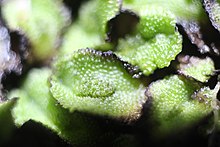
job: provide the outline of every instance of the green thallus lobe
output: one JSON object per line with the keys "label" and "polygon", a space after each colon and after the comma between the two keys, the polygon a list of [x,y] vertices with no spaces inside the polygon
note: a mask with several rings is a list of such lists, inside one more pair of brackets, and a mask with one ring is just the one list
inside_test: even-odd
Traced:
{"label": "green thallus lobe", "polygon": [[115,118],[122,118],[126,120],[133,120],[138,118],[142,109],[142,105],[146,100],[144,93],[145,89],[144,86],[139,79],[134,79],[124,68],[124,64],[111,52],[104,52],[96,51],[92,49],[82,49],[72,53],[71,55],[65,56],[59,59],[54,65],[54,72],[52,77],[50,81],[51,85],[52,85],[50,89],[53,96],[64,108],[68,108],[72,111],[76,110],[86,112],[102,115]]}
{"label": "green thallus lobe", "polygon": [[171,12],[175,15],[176,19],[183,20],[192,20],[196,21],[203,22],[207,21],[206,16],[205,18],[206,15],[203,10],[201,2],[196,0],[169,0],[169,2],[165,0],[124,0],[123,2],[123,6],[126,8],[131,9],[138,13],[139,11],[144,9],[147,6],[152,6],[156,8],[158,7],[162,7],[162,8]]}
{"label": "green thallus lobe", "polygon": [[207,87],[203,87],[200,83],[193,81],[182,76],[174,75],[152,83],[149,87],[146,93],[148,97],[152,100],[151,117],[151,121],[157,124],[154,129],[153,132],[154,135],[163,136],[170,134],[174,132],[182,130],[191,126],[209,114],[214,110],[215,113],[216,107],[216,95],[219,89],[212,90]]}
{"label": "green thallus lobe", "polygon": [[17,100],[18,99],[11,99],[13,100],[9,100],[2,102],[0,100],[0,146],[4,141],[8,141],[7,140],[10,136],[11,135],[14,128],[14,124],[13,119],[11,114],[11,110],[14,106]]}
{"label": "green thallus lobe", "polygon": [[[155,69],[159,68],[163,68],[169,66],[171,61],[175,59],[176,55],[181,51],[182,47],[182,39],[179,33],[176,33],[172,35],[168,35],[160,34],[156,36],[152,39],[145,42],[142,39],[139,35],[137,35],[131,38],[128,37],[126,40],[121,40],[119,44],[118,49],[115,53],[123,60],[128,62],[139,67],[141,71],[143,71],[144,75],[149,75],[153,73]],[[134,42],[137,41],[137,43],[131,43]]]}
{"label": "green thallus lobe", "polygon": [[116,53],[121,59],[130,63],[133,65],[138,66],[144,75],[149,75],[153,73],[155,69],[159,68],[163,68],[169,66],[171,61],[175,59],[176,55],[181,52],[182,48],[182,39],[181,35],[177,32],[175,27],[176,21],[175,15],[169,11],[160,7],[152,6],[145,6],[144,10],[139,10],[140,20],[139,24],[137,24],[136,30],[133,34],[129,35],[124,39],[120,39],[117,48]]}
{"label": "green thallus lobe", "polygon": [[196,57],[194,57],[185,56],[181,58],[186,58],[183,60],[187,60],[185,63],[181,63],[179,66],[179,70],[178,71],[179,73],[189,77],[191,77],[197,80],[198,81],[203,82],[207,82],[211,75],[212,76],[214,74],[215,66],[214,68],[214,63],[211,58],[207,57],[205,59],[201,59]]}
{"label": "green thallus lobe", "polygon": [[[106,134],[104,130],[100,129],[95,119],[80,113],[76,112],[70,113],[69,110],[65,109],[57,103],[55,99],[51,95],[49,90],[49,86],[48,80],[51,74],[51,69],[45,68],[39,69],[32,69],[27,76],[21,88],[13,90],[9,93],[8,97],[12,98],[15,97],[19,97],[18,101],[12,111],[13,116],[15,124],[19,127],[25,123],[30,120],[40,123],[46,127],[52,130],[57,133],[60,137],[74,145],[78,146],[82,146],[91,145],[91,143],[98,142],[102,137],[99,136]],[[4,108],[0,103],[0,118],[2,117],[2,107]],[[8,111],[8,108],[6,108],[4,111]],[[2,121],[0,120],[0,124]]]}

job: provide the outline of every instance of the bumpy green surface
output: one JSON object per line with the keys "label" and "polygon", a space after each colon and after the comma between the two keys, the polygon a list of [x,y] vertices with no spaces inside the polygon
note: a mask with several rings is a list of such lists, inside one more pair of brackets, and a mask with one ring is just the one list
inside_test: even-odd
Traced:
{"label": "bumpy green surface", "polygon": [[108,21],[116,15],[119,11],[119,2],[115,0],[92,0],[82,4],[80,9],[78,18],[67,31],[67,32],[64,37],[63,42],[63,43],[59,52],[60,55],[62,55],[70,53],[79,49],[86,48],[95,48],[99,50],[105,51],[113,49],[112,48],[112,46],[108,43],[105,42],[107,30],[107,25]]}
{"label": "bumpy green surface", "polygon": [[146,8],[141,10],[139,14],[141,18],[140,22],[138,26],[139,27],[138,29],[140,33],[145,39],[149,39],[155,36],[159,33],[167,34],[167,35],[171,34],[176,31],[175,30],[176,21],[175,20],[175,15],[169,11],[162,9],[164,8],[156,7],[147,7],[146,5]]}
{"label": "bumpy green surface", "polygon": [[79,24],[73,24],[68,30],[64,37],[63,45],[62,46],[59,52],[60,56],[61,55],[67,54],[82,48],[93,47],[97,46],[97,45],[101,44],[101,40],[100,36],[96,33],[92,33],[88,32]]}
{"label": "bumpy green surface", "polygon": [[126,119],[131,120],[135,119],[139,117],[142,106],[142,104],[146,101],[146,97],[144,95],[145,88],[138,79],[133,79],[131,75],[127,73],[123,66],[122,62],[118,60],[112,52],[103,52],[97,51],[90,49],[84,49],[73,53],[69,56],[65,56],[57,61],[55,65],[54,73],[50,81],[52,86],[50,89],[52,94],[64,108],[68,108],[72,111],[78,110],[95,114],[107,116],[117,118],[122,118]]}
{"label": "bumpy green surface", "polygon": [[98,20],[100,24],[99,27],[100,27],[102,36],[105,36],[107,30],[106,25],[107,27],[107,22],[111,19],[115,17],[119,12],[120,10],[120,6],[121,4],[119,0],[97,0],[97,4],[96,8]]}
{"label": "bumpy green surface", "polygon": [[145,75],[149,75],[152,74],[155,69],[159,68],[163,68],[169,66],[171,61],[175,59],[176,55],[181,52],[182,46],[182,38],[179,33],[175,33],[171,35],[158,34],[152,39],[145,42],[144,41],[140,36],[140,35],[133,36],[130,38],[125,39],[127,40],[121,40],[119,43],[118,49],[116,52],[117,55],[125,61],[127,61],[133,65],[137,65],[140,69]]}
{"label": "bumpy green surface", "polygon": [[16,99],[11,99],[13,100],[9,100],[4,102],[0,102],[0,144],[11,136],[9,135],[11,134],[14,127],[13,121],[11,113],[11,110],[14,105],[16,101]]}
{"label": "bumpy green surface", "polygon": [[59,51],[59,55],[62,55],[67,54],[82,48],[93,47],[102,43],[102,40],[98,32],[100,31],[100,30],[97,24],[97,20],[95,8],[97,4],[97,2],[95,1],[89,1],[87,2],[81,6],[78,19],[70,26],[64,36],[62,45]]}
{"label": "bumpy green surface", "polygon": [[202,22],[207,20],[207,19],[203,10],[201,2],[196,0],[168,0],[170,1],[164,0],[123,0],[124,4],[123,7],[135,10],[137,12],[144,9],[147,6],[161,7],[172,12],[176,17],[178,19],[183,19],[190,20],[201,21]]}
{"label": "bumpy green surface", "polygon": [[96,136],[100,133],[100,129],[95,126],[95,122],[90,118],[83,115],[77,112],[71,113],[67,110],[62,108],[52,97],[49,91],[49,86],[48,79],[51,73],[50,69],[43,68],[45,69],[33,69],[29,74],[23,84],[21,89],[14,90],[10,92],[10,97],[19,97],[18,103],[16,105],[13,109],[13,115],[15,123],[18,127],[22,125],[29,120],[33,120],[42,124],[48,128],[56,132],[60,136],[74,145],[83,145],[91,143],[91,140],[97,140]]}
{"label": "bumpy green surface", "polygon": [[190,57],[189,62],[189,63],[184,64],[180,64],[180,70],[178,72],[187,76],[192,77],[197,80],[203,82],[207,82],[211,75],[213,75],[214,69],[215,71],[214,63],[211,58],[207,57],[205,59],[201,59],[196,57]]}
{"label": "bumpy green surface", "polygon": [[[172,133],[185,128],[197,122],[209,114],[212,110],[211,102],[212,98],[206,91],[207,95],[202,93],[195,95],[195,91],[200,89],[202,87],[197,84],[181,76],[174,75],[166,78],[162,80],[157,81],[151,84],[147,92],[148,97],[152,98],[152,110],[151,108],[152,116],[152,121],[157,124],[157,128],[155,129],[154,134],[161,136]],[[203,102],[200,98],[204,98]],[[211,90],[206,88],[207,91]]]}
{"label": "bumpy green surface", "polygon": [[135,34],[127,36],[125,39],[120,39],[118,45],[116,53],[121,59],[130,63],[133,65],[138,66],[144,75],[149,75],[153,73],[155,69],[159,68],[163,68],[169,66],[171,61],[175,59],[176,55],[181,52],[182,48],[182,38],[180,34],[175,30],[175,26],[176,20],[174,15],[169,11],[160,7],[151,6],[147,6],[142,10],[140,12],[140,21],[135,32]]}
{"label": "bumpy green surface", "polygon": [[76,23],[80,23],[80,25],[83,29],[84,30],[89,33],[93,33],[97,34],[100,33],[101,29],[100,30],[101,26],[101,25],[99,21],[99,15],[97,13],[97,5],[99,4],[97,4],[99,0],[90,0],[86,2],[82,4],[82,5],[79,10],[79,16],[76,21],[78,22]]}
{"label": "bumpy green surface", "polygon": [[64,16],[64,15],[61,11],[62,8],[61,1],[57,0],[25,0],[27,1],[21,0],[9,0],[2,3],[2,13],[4,18],[10,29],[15,30],[19,29],[19,30],[23,31],[28,38],[31,43],[33,56],[38,60],[44,60],[53,55],[55,49],[57,45],[58,39],[64,25],[65,27],[68,16]]}

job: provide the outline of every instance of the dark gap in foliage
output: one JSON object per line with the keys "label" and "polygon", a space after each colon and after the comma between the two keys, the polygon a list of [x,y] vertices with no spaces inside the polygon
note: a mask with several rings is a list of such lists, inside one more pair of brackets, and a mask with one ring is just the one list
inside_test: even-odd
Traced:
{"label": "dark gap in foliage", "polygon": [[172,61],[171,61],[170,65],[167,67],[165,67],[161,69],[156,69],[153,74],[152,73],[149,77],[150,83],[164,78],[164,77],[175,74],[178,72],[176,71],[178,62],[177,63],[176,59]]}
{"label": "dark gap in foliage", "polygon": [[15,147],[19,146],[26,147],[38,147],[42,146],[49,147],[70,147],[72,146],[68,144],[59,137],[54,133],[49,130],[40,124],[32,121],[28,121],[28,122],[24,124],[21,128],[15,130],[15,131],[10,140],[3,145],[1,146],[4,147]]}
{"label": "dark gap in foliage", "polygon": [[27,58],[29,53],[28,54],[29,45],[28,40],[26,36],[17,31],[14,31],[10,33],[11,41],[11,50],[15,52],[18,56],[19,54],[22,63],[25,64]]}
{"label": "dark gap in foliage", "polygon": [[120,13],[113,18],[109,21],[108,20],[107,27],[107,33],[108,39],[107,37],[106,41],[109,42],[117,43],[118,39],[121,38],[125,37],[128,34],[133,32],[135,28],[135,27],[139,21],[140,18],[133,12],[129,10],[121,10]]}
{"label": "dark gap in foliage", "polygon": [[202,33],[201,30],[200,24],[197,24],[199,23],[192,21],[188,21],[182,20],[178,22],[178,25],[180,25],[184,32],[187,37],[188,35],[188,39],[192,42],[191,43],[197,46],[198,51],[202,54],[208,53],[212,52],[212,51],[209,46],[210,45],[207,45],[203,38],[204,38]]}
{"label": "dark gap in foliage", "polygon": [[[81,112],[79,113],[94,120],[98,123],[99,128],[100,128],[104,131],[103,136],[100,136],[101,139],[96,141],[96,142],[95,146],[98,147],[104,147],[102,146],[109,147],[116,146],[120,144],[119,140],[122,140],[128,137],[128,138],[132,138],[131,144],[136,143],[136,139],[135,135],[137,134],[136,126],[136,122],[132,122],[128,123],[123,121],[119,119],[118,120],[111,118],[103,116],[93,115],[95,114],[83,113]],[[129,140],[125,140],[126,142],[125,143],[127,147],[127,145],[126,143]]]}
{"label": "dark gap in foliage", "polygon": [[213,117],[210,115],[205,118],[193,126],[190,126],[192,127],[177,132],[169,135],[163,138],[153,139],[152,135],[153,127],[157,126],[157,122],[152,122],[151,117],[150,119],[151,114],[150,111],[152,104],[152,99],[149,99],[145,104],[143,108],[143,114],[140,119],[136,122],[135,127],[136,132],[132,133],[135,134],[141,143],[141,146],[147,146],[152,147],[156,146],[165,147],[187,147],[185,146],[193,147],[195,146],[206,147],[208,146],[207,141],[208,143],[209,136],[204,128],[205,127],[209,128],[208,123],[209,125],[209,120]]}
{"label": "dark gap in foliage", "polygon": [[11,44],[11,48],[10,49],[16,53],[16,56],[20,56],[19,57],[21,61],[21,73],[19,74],[12,72],[8,74],[4,77],[2,82],[6,90],[11,90],[11,89],[19,87],[23,79],[31,68],[34,66],[30,64],[27,61],[28,55],[29,57],[29,53],[28,49],[30,48],[29,45],[27,38],[22,34],[19,32],[15,31],[10,33]]}
{"label": "dark gap in foliage", "polygon": [[67,8],[71,11],[71,16],[74,21],[78,16],[79,9],[82,3],[83,3],[89,0],[64,0],[63,2]]}
{"label": "dark gap in foliage", "polygon": [[181,24],[177,24],[178,31],[179,31],[182,36],[183,41],[181,42],[183,42],[182,46],[183,44],[182,50],[180,54],[192,56],[201,57],[205,57],[205,56],[201,54],[198,50],[197,46],[194,44],[192,44],[184,28]]}
{"label": "dark gap in foliage", "polygon": [[[188,24],[184,26],[183,27],[184,23],[178,23],[177,26],[180,33],[182,34],[183,38],[183,49],[181,53],[180,54],[188,55],[192,56],[196,56],[201,58],[205,58],[207,56],[211,57],[215,63],[216,70],[220,68],[220,34],[211,24],[211,22],[209,22],[205,24],[197,24],[197,28],[195,28],[192,30],[190,29],[193,29],[193,24],[188,23]],[[197,42],[198,44],[195,43],[195,44],[191,42],[191,36],[196,37],[198,37],[198,38],[195,39],[199,40],[200,39],[199,43],[197,40]],[[199,47],[202,47],[205,46],[210,50],[203,53]],[[198,29],[200,31],[193,32],[196,30],[194,29]],[[190,31],[191,30],[192,31],[187,33],[187,31]],[[198,35],[199,36],[201,37],[199,38]],[[200,45],[204,44],[203,45],[203,46]],[[188,27],[190,28],[185,28]]]}
{"label": "dark gap in foliage", "polygon": [[220,133],[219,132],[215,132],[215,134],[212,134],[211,133],[210,138],[208,142],[208,147],[219,147],[220,143]]}
{"label": "dark gap in foliage", "polygon": [[[212,27],[210,23],[206,24],[204,24],[199,26],[200,31],[202,38],[201,38],[207,46],[208,47],[210,48],[210,51],[207,52],[202,54],[200,50],[197,45],[192,43],[190,39],[190,38],[186,32],[185,28],[180,24],[177,24],[178,29],[181,34],[182,34],[183,38],[183,48],[180,54],[181,55],[186,55],[195,56],[200,58],[204,58],[208,56],[211,57],[214,62],[215,66],[215,69],[220,69],[220,57],[218,54],[219,50],[220,49],[216,47],[219,46],[220,48],[220,42],[219,37],[220,39],[220,34]],[[205,86],[208,86],[213,89],[217,83],[217,76],[218,72],[216,72],[213,77],[212,75],[211,77],[207,83],[205,83]],[[215,45],[215,49],[213,49],[213,44]],[[215,51],[216,50],[218,51]]]}
{"label": "dark gap in foliage", "polygon": [[220,69],[220,34],[211,24],[211,22],[210,22],[206,25],[202,25],[201,28],[202,34],[204,34],[203,37],[204,39],[210,47],[211,48],[211,52],[207,54],[206,55],[211,57],[213,60],[215,64],[215,67],[217,70]]}
{"label": "dark gap in foliage", "polygon": [[205,24],[201,24],[201,32],[203,35],[203,39],[206,43],[207,44],[208,44],[211,49],[210,54],[215,55],[219,55],[220,49],[220,33],[212,26],[210,21],[209,21]]}
{"label": "dark gap in foliage", "polygon": [[216,85],[218,81],[217,79],[218,75],[216,74],[212,76],[211,76],[207,83],[204,83],[205,86],[209,86],[211,89],[215,89],[214,88]]}

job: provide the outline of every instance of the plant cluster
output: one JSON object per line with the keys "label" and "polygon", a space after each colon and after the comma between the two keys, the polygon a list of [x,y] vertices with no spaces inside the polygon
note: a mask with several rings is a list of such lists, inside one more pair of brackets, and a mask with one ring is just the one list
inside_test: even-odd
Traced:
{"label": "plant cluster", "polygon": [[[175,142],[166,144],[173,138],[183,138],[191,133],[191,129],[196,130],[195,134],[204,138],[205,145],[215,145],[215,135],[219,133],[220,125],[218,92],[220,88],[220,82],[218,77],[220,66],[220,43],[220,12],[220,2],[216,0],[172,0],[168,1],[162,0],[89,0],[85,1],[51,0],[6,0],[1,2],[0,43],[0,143],[6,144],[15,130],[14,126],[21,127],[31,121],[43,126],[73,146],[130,146],[163,145],[176,146]],[[81,7],[74,7],[70,4],[76,5]]]}

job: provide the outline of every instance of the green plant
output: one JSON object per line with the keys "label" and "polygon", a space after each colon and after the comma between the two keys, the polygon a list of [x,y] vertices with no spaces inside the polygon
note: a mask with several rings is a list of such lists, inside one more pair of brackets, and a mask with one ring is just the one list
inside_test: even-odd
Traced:
{"label": "green plant", "polygon": [[[142,146],[149,143],[141,140],[149,135],[150,141],[168,139],[168,137],[182,132],[196,126],[209,130],[213,134],[218,131],[220,125],[219,120],[219,102],[217,96],[220,84],[217,80],[217,69],[220,65],[218,61],[219,48],[214,41],[207,41],[202,37],[208,35],[201,32],[203,27],[210,29],[209,16],[214,27],[218,30],[218,22],[219,2],[186,0],[171,1],[157,0],[153,1],[149,0],[89,0],[82,3],[77,18],[72,20],[69,12],[63,4],[67,1],[55,0],[46,0],[42,1],[36,0],[10,0],[1,2],[1,13],[9,31],[18,31],[27,37],[28,49],[28,55],[23,58],[9,49],[8,44],[13,43],[14,39],[10,40],[6,27],[1,25],[4,31],[0,31],[2,38],[0,42],[0,52],[2,57],[0,69],[0,76],[5,75],[12,71],[19,71],[20,64],[25,69],[19,78],[21,81],[18,86],[12,86],[6,96],[3,90],[0,96],[0,131],[0,141],[12,133],[14,124],[19,128],[30,120],[41,124],[59,135],[62,139],[75,146],[97,146],[101,145],[118,146]],[[135,131],[123,131],[123,126],[134,128]],[[199,124],[204,118],[209,125]],[[208,15],[206,15],[202,5],[206,8]],[[210,84],[211,78],[217,82]],[[7,87],[7,83],[3,81],[3,86]],[[192,53],[193,48],[196,53]]]}

